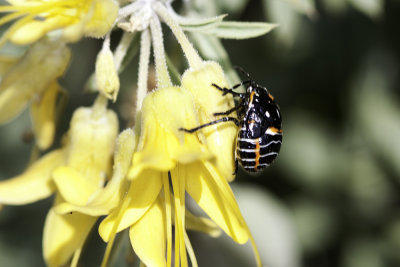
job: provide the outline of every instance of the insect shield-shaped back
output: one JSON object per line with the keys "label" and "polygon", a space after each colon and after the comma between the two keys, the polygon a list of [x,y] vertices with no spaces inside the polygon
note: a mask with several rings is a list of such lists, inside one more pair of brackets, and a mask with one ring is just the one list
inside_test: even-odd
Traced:
{"label": "insect shield-shaped back", "polygon": [[241,114],[241,126],[238,133],[236,156],[241,166],[246,170],[250,172],[256,172],[262,170],[271,164],[279,153],[282,141],[281,118],[279,107],[275,104],[274,99],[268,92],[266,88],[258,86],[252,80],[246,94],[248,96],[241,102],[246,111]]}
{"label": "insect shield-shaped back", "polygon": [[[220,119],[203,124],[191,129],[185,129],[181,128],[180,130],[190,133],[195,132],[205,127],[219,123],[226,122],[233,122],[240,127],[237,135],[236,152],[236,164],[240,164],[244,169],[250,172],[257,172],[265,168],[271,164],[279,153],[282,141],[281,116],[279,107],[275,102],[273,97],[266,88],[259,85],[245,72],[241,69],[238,69],[246,75],[248,79],[230,88],[221,87],[216,84],[211,84],[217,89],[221,91],[223,95],[230,94],[235,97],[239,98],[238,103],[234,108],[224,111],[215,113],[214,115],[224,115]],[[238,93],[233,90],[243,85],[247,87],[246,93]],[[228,116],[235,111],[238,113],[238,118]]]}

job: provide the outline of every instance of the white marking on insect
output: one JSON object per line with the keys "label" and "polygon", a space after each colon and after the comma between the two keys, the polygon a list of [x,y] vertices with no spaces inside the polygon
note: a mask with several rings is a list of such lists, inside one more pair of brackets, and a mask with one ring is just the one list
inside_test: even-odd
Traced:
{"label": "white marking on insect", "polygon": [[[268,144],[262,145],[260,145],[260,148],[264,148],[270,146],[272,144],[279,144],[277,143],[281,144],[281,141],[277,140],[278,141],[272,140],[274,141],[270,141]],[[254,149],[238,148],[239,151],[246,152],[255,152],[255,147]]]}
{"label": "white marking on insect", "polygon": [[247,142],[252,144],[256,144],[259,140],[259,138],[254,139],[244,138],[238,138],[238,141],[242,141]]}
{"label": "white marking on insect", "polygon": [[282,133],[280,132],[276,132],[272,130],[269,128],[268,128],[265,133],[270,135],[274,135],[272,136],[277,135],[282,135]]}

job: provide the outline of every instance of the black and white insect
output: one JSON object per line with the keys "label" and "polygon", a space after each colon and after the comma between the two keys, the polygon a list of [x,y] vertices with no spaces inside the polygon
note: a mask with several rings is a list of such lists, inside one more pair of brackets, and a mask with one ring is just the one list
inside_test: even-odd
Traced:
{"label": "black and white insect", "polygon": [[[238,162],[246,171],[253,172],[257,172],[264,169],[272,163],[279,153],[282,141],[281,116],[279,107],[274,101],[274,97],[270,94],[266,88],[257,84],[249,75],[241,69],[238,69],[246,75],[247,79],[236,85],[231,88],[222,88],[215,84],[211,84],[217,89],[223,92],[222,95],[230,94],[238,98],[237,105],[233,108],[224,112],[213,113],[216,116],[221,115],[226,116],[219,119],[199,126],[195,128],[189,129],[180,128],[180,130],[190,133],[195,132],[205,127],[219,123],[231,121],[235,123],[239,128],[237,136],[236,145],[235,161],[236,165],[236,173]],[[245,93],[238,93],[233,90],[243,85],[247,88]],[[228,116],[237,110],[238,118]]]}

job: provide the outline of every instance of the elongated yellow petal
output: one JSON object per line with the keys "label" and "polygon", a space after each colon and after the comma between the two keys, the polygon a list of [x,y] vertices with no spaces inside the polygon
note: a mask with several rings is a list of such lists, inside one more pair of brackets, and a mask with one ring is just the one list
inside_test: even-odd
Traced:
{"label": "elongated yellow petal", "polygon": [[56,167],[65,163],[65,151],[60,149],[49,153],[41,158],[31,166],[22,174],[13,178],[0,182],[0,203],[11,205],[21,205],[34,202],[49,196],[54,192],[55,186],[51,179],[51,174]]}
{"label": "elongated yellow petal", "polygon": [[125,177],[131,162],[133,152],[136,142],[134,134],[132,129],[127,129],[120,134],[117,140],[117,147],[114,158],[113,176],[110,181],[103,190],[99,190],[92,196],[90,201],[86,205],[80,206],[65,202],[60,204],[55,207],[55,211],[62,214],[77,211],[88,215],[95,216],[106,215],[114,208],[117,206],[120,200],[127,189],[127,181],[123,180]]}
{"label": "elongated yellow petal", "polygon": [[100,185],[97,183],[93,183],[93,181],[88,179],[77,171],[69,167],[65,166],[60,166],[54,170],[53,174],[53,178],[59,192],[64,199],[68,202],[72,204],[79,205],[85,205],[93,193],[98,190]]}
{"label": "elongated yellow petal", "polygon": [[61,215],[55,213],[53,209],[51,209],[47,216],[44,229],[43,242],[43,250],[44,258],[49,267],[57,267],[66,264],[76,250],[81,249],[86,238],[97,218],[77,213]]}
{"label": "elongated yellow petal", "polygon": [[60,88],[59,84],[54,80],[41,96],[39,99],[35,99],[32,103],[31,108],[31,113],[33,124],[33,129],[35,136],[37,145],[41,150],[45,150],[51,146],[53,142],[55,131],[55,121],[56,117],[55,113],[57,97],[59,92]]}
{"label": "elongated yellow petal", "polygon": [[33,43],[37,41],[41,38],[48,32],[56,29],[61,28],[73,22],[71,18],[59,16],[55,18],[50,18],[42,21],[36,20],[27,23],[19,28],[9,37],[11,42],[18,45],[25,45]]}
{"label": "elongated yellow petal", "polygon": [[104,241],[108,242],[113,227],[120,212],[124,214],[116,231],[118,232],[130,226],[142,217],[143,215],[155,201],[161,190],[162,180],[161,173],[153,170],[145,170],[140,176],[136,177],[131,181],[131,185],[127,195],[131,195],[131,200],[126,210],[117,209],[110,213],[102,222],[99,227],[99,232]]}
{"label": "elongated yellow petal", "polygon": [[186,209],[185,216],[185,220],[186,228],[190,230],[200,231],[205,233],[213,237],[219,237],[221,234],[221,229],[211,220],[207,218],[203,217],[196,216],[187,210]]}
{"label": "elongated yellow petal", "polygon": [[[185,166],[187,173],[186,189],[189,194],[196,202],[207,214],[217,224],[236,242],[241,244],[246,243],[249,237],[247,229],[236,215],[236,211],[231,207],[230,203],[225,200],[222,195],[210,174],[201,163],[194,163],[189,165]],[[224,179],[221,175],[218,179]]]}
{"label": "elongated yellow petal", "polygon": [[129,233],[132,246],[135,252],[143,263],[148,267],[166,267],[166,262],[165,254],[166,252],[166,243],[165,222],[166,218],[165,213],[165,209],[163,203],[159,198],[149,209],[141,219],[131,226]]}
{"label": "elongated yellow petal", "polygon": [[[223,116],[215,116],[212,114],[219,112],[224,112],[234,107],[234,102],[231,95],[222,96],[222,92],[218,90],[212,85],[213,83],[223,88],[228,86],[221,67],[215,62],[205,62],[203,66],[199,69],[190,69],[186,71],[182,77],[182,86],[190,91],[194,95],[194,99],[198,106],[200,124],[204,124],[218,119]],[[234,152],[237,129],[233,122],[225,122],[206,127],[201,130],[206,137],[207,146],[209,150],[215,157],[215,163],[222,176],[229,181],[234,180]],[[236,111],[227,116],[236,117]]]}

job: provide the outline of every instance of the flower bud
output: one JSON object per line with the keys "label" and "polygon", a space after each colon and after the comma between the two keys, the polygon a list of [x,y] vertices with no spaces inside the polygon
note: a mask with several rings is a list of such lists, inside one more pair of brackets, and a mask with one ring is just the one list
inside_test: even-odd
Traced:
{"label": "flower bud", "polygon": [[95,73],[96,83],[99,90],[101,92],[108,98],[115,102],[117,97],[120,85],[117,71],[115,67],[114,58],[112,52],[108,46],[104,46],[102,50],[98,54],[96,62],[96,69]]}

